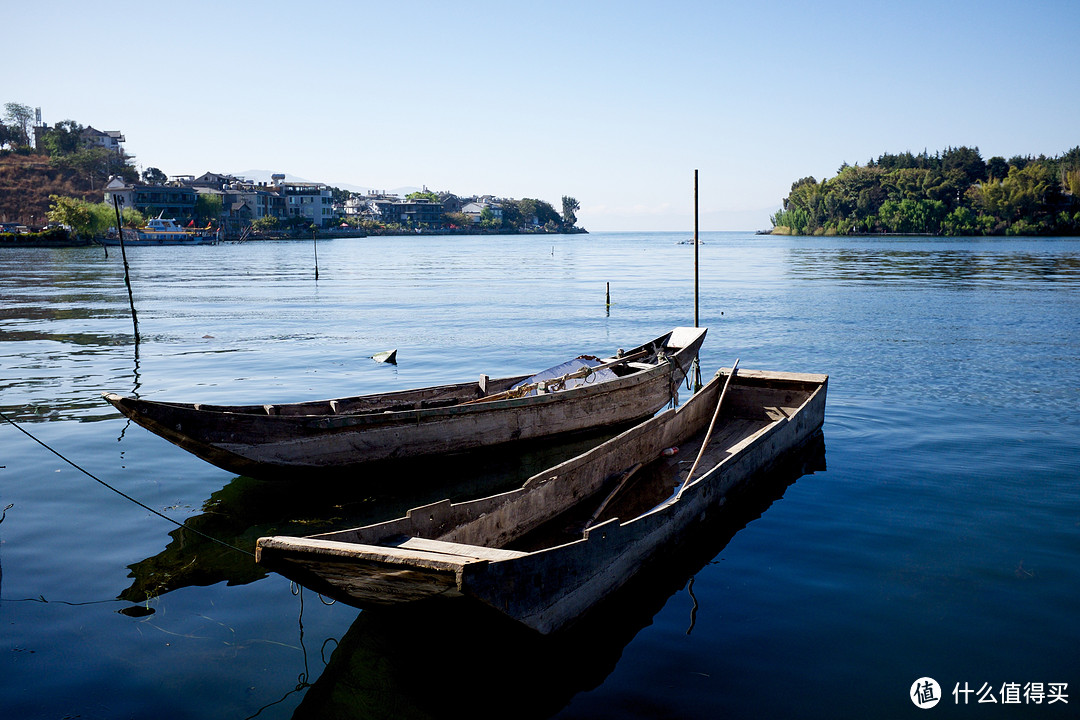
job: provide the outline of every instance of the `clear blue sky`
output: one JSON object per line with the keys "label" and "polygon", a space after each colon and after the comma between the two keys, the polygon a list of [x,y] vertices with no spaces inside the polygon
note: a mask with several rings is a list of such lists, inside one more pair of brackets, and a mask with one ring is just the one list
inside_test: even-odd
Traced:
{"label": "clear blue sky", "polygon": [[1077,70],[1080,0],[962,0],[767,2],[409,2],[123,2],[99,4],[61,0],[39,7],[23,2],[4,9],[6,71],[0,85],[0,101],[40,107],[48,125],[66,119],[126,134],[125,148],[142,168],[155,166],[170,175],[270,169],[325,183],[385,189],[413,186],[452,192],[540,198],[558,207],[563,194],[578,198],[580,223],[591,230],[691,230],[693,170],[699,169],[702,230],[752,230],[769,226],[768,218],[800,177],[833,177],[842,163],[862,163],[883,153],[977,145],[983,156],[1059,155],[1080,143],[1080,74]]}

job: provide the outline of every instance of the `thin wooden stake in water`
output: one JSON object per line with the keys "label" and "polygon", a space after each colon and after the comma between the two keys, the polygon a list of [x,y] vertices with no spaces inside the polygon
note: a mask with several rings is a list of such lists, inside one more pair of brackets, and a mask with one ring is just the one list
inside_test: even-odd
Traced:
{"label": "thin wooden stake in water", "polygon": [[316,241],[317,229],[312,229],[313,243],[314,252],[315,268],[315,278],[316,282],[319,278],[319,275],[317,253],[317,239]]}
{"label": "thin wooden stake in water", "polygon": [[699,270],[698,255],[699,233],[698,206],[698,170],[694,170],[694,236],[693,240],[694,248],[694,326],[699,328]]}
{"label": "thin wooden stake in water", "polygon": [[119,239],[121,250],[124,269],[124,277],[129,297],[129,301],[133,323],[136,357],[138,353],[139,334],[137,318],[133,297],[128,261],[127,261],[123,234],[123,230],[119,205],[120,199],[118,195],[113,194],[114,208],[116,215],[117,231]]}
{"label": "thin wooden stake in water", "polygon": [[739,359],[736,359],[723,387],[707,432],[698,454],[688,474],[675,497],[676,501],[680,499],[683,492],[691,480],[703,456],[714,431],[715,424],[718,418],[721,407],[729,385],[737,370]]}

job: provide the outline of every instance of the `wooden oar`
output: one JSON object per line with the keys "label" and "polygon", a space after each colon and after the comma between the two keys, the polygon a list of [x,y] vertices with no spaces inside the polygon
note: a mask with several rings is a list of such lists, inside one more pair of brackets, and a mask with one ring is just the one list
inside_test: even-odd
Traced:
{"label": "wooden oar", "polygon": [[489,396],[478,398],[461,403],[463,405],[492,401],[523,395],[542,384],[552,384],[565,381],[572,378],[585,377],[599,370],[605,369],[631,361],[648,354],[650,350],[642,350],[612,361],[595,366],[581,368],[559,377],[539,381],[513,389],[508,390]]}
{"label": "wooden oar", "polygon": [[700,462],[711,439],[714,429],[723,401],[732,378],[736,375],[739,359],[736,359],[726,380],[718,401],[711,421],[707,432],[698,454],[687,476],[675,496],[675,501],[679,500],[683,492],[689,483]]}
{"label": "wooden oar", "polygon": [[583,530],[588,528],[593,524],[606,508],[610,502],[626,484],[628,481],[643,465],[639,462],[634,465],[625,472],[624,472],[616,486],[603,501],[585,524]]}

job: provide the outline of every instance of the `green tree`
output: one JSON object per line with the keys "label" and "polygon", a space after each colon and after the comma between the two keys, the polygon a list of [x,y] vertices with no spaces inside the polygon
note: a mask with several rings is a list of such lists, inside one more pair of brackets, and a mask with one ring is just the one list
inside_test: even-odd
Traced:
{"label": "green tree", "polygon": [[126,158],[115,152],[99,147],[82,147],[71,154],[51,157],[50,162],[59,167],[68,167],[87,178],[93,188],[97,185],[104,184],[112,175],[118,175],[128,182],[135,182],[138,178],[137,172],[133,166],[129,164]]}
{"label": "green tree", "polygon": [[223,200],[222,196],[216,193],[200,193],[196,196],[195,209],[196,221],[201,224],[220,220],[223,208]]}
{"label": "green tree", "polygon": [[1080,170],[1069,170],[1065,172],[1063,180],[1064,188],[1065,192],[1077,197],[1080,197]]}
{"label": "green tree", "polygon": [[471,219],[467,214],[459,212],[451,212],[444,215],[445,220],[451,225],[460,228],[467,228],[471,223]]}
{"label": "green tree", "polygon": [[262,232],[273,231],[279,227],[280,223],[277,217],[270,215],[266,215],[252,221],[252,228]]}
{"label": "green tree", "polygon": [[953,170],[959,171],[966,179],[966,185],[970,185],[976,182],[987,179],[987,168],[977,148],[962,147],[956,148],[948,148],[941,154],[941,169],[946,172]]}
{"label": "green tree", "polygon": [[503,227],[513,229],[519,228],[523,224],[523,220],[516,202],[502,202],[500,206],[502,213],[502,223]]}
{"label": "green tree", "polygon": [[483,228],[488,229],[496,229],[501,225],[501,221],[496,217],[490,206],[486,206],[481,209],[479,225]]}
{"label": "green tree", "polygon": [[104,203],[93,204],[79,199],[54,195],[50,195],[51,206],[46,215],[49,221],[68,226],[75,235],[86,237],[100,236],[109,228],[115,226],[115,211],[113,207]]}
{"label": "green tree", "polygon": [[538,222],[537,205],[538,201],[530,198],[523,198],[515,203],[517,212],[519,219],[519,224],[532,225]]}
{"label": "green tree", "polygon": [[48,221],[69,227],[75,236],[88,234],[93,217],[87,202],[74,198],[55,195],[50,195],[51,204],[47,214]]}
{"label": "green tree", "polygon": [[946,214],[946,208],[944,202],[931,200],[906,198],[898,202],[891,200],[885,202],[880,209],[878,215],[881,222],[888,232],[901,233],[937,233]]}
{"label": "green tree", "polygon": [[139,227],[145,225],[146,221],[144,215],[139,211],[134,208],[126,207],[121,210],[121,221],[124,227]]}
{"label": "green tree", "polygon": [[285,219],[282,224],[287,228],[295,232],[307,229],[308,225],[310,224],[308,218],[302,215],[293,215]]}
{"label": "green tree", "polygon": [[993,179],[1000,180],[1007,176],[1009,169],[1009,163],[1002,157],[997,156],[990,158],[987,162],[987,175],[988,179]]}
{"label": "green tree", "polygon": [[976,215],[969,207],[961,206],[955,209],[946,216],[943,222],[942,228],[945,235],[954,236],[966,236],[980,234],[976,224]]}
{"label": "green tree", "polygon": [[336,205],[342,205],[355,194],[350,191],[334,187],[330,187],[331,195],[331,202]]}
{"label": "green tree", "polygon": [[788,210],[780,210],[770,218],[774,227],[783,229],[782,234],[807,234],[809,227],[810,219],[808,213],[800,207]]}
{"label": "green tree", "polygon": [[30,146],[30,132],[35,116],[33,109],[28,106],[14,102],[9,102],[5,104],[5,117],[18,136],[16,140],[17,144],[24,146]]}
{"label": "green tree", "polygon": [[145,184],[152,185],[159,185],[163,184],[167,181],[167,177],[165,173],[156,167],[150,167],[143,171],[142,176],[142,180]]}
{"label": "green tree", "polygon": [[571,228],[577,223],[576,211],[580,209],[580,205],[576,199],[570,196],[562,196],[562,220],[566,228]]}
{"label": "green tree", "polygon": [[0,121],[0,147],[7,145],[14,148],[18,138],[18,133],[11,127]]}
{"label": "green tree", "polygon": [[429,191],[416,191],[406,195],[406,200],[427,200],[437,203],[441,201],[436,193]]}
{"label": "green tree", "polygon": [[1033,161],[1032,156],[1023,156],[1017,155],[1010,158],[1008,161],[1010,168],[1015,168],[1021,170]]}
{"label": "green tree", "polygon": [[541,200],[536,200],[536,215],[539,222],[547,227],[549,223],[560,224],[562,219],[551,204]]}
{"label": "green tree", "polygon": [[74,120],[64,120],[59,122],[45,133],[42,138],[44,149],[51,156],[64,156],[77,152],[83,145],[83,139],[82,134],[85,128]]}

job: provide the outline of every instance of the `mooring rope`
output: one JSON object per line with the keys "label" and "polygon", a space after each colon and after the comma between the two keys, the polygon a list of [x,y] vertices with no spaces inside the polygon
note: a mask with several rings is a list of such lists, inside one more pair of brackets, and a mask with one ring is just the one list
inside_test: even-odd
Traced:
{"label": "mooring rope", "polygon": [[0,418],[14,427],[35,442],[80,472],[108,489],[157,516],[179,527],[218,544],[254,558],[254,553],[237,547],[178,521],[150,507],[97,477],[68,458],[32,434],[0,411]]}

